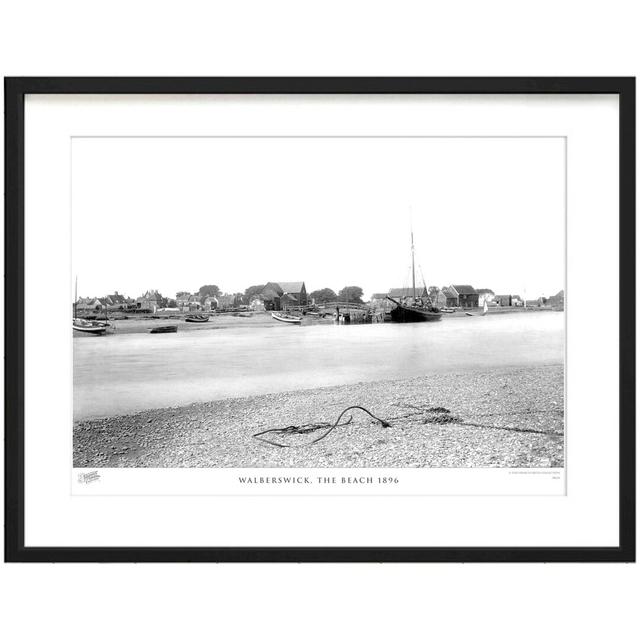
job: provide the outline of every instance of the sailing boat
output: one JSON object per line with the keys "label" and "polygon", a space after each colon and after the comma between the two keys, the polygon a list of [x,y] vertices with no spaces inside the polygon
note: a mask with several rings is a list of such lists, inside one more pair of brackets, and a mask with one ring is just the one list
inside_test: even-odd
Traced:
{"label": "sailing boat", "polygon": [[442,312],[436,307],[432,305],[429,298],[425,301],[421,298],[418,302],[416,294],[415,271],[415,256],[413,234],[412,229],[411,236],[412,274],[413,300],[411,305],[387,296],[396,306],[391,312],[391,321],[396,322],[409,323],[441,320],[442,316]]}
{"label": "sailing boat", "polygon": [[80,318],[77,317],[77,278],[76,276],[75,287],[75,296],[73,320],[72,325],[74,331],[96,335],[101,335],[105,333],[109,324],[108,320],[103,322],[99,321],[91,321]]}

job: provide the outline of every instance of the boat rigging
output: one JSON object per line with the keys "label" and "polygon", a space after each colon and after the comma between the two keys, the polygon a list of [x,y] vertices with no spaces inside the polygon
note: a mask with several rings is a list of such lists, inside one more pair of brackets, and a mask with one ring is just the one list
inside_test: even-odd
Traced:
{"label": "boat rigging", "polygon": [[402,300],[397,300],[389,296],[386,297],[395,304],[395,308],[391,310],[391,320],[395,322],[410,323],[417,322],[436,321],[441,320],[442,316],[441,310],[433,305],[429,296],[422,296],[418,299],[416,294],[415,271],[415,253],[413,229],[411,231],[411,253],[412,287],[413,297],[410,305]]}

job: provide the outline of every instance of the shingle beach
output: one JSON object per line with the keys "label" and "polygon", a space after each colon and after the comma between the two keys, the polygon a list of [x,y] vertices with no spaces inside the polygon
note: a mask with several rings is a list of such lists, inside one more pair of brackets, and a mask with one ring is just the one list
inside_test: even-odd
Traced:
{"label": "shingle beach", "polygon": [[[74,425],[74,467],[284,467],[562,467],[564,463],[564,365],[550,365],[438,374],[408,379],[370,382],[216,401],[144,411],[136,414],[77,421]],[[324,433],[327,428],[292,430],[287,433],[268,433],[263,437],[286,447],[273,446],[252,436],[267,429],[323,423],[333,424],[343,409],[358,404],[390,424],[388,428],[358,409],[347,413],[337,428],[316,444],[307,444]]]}

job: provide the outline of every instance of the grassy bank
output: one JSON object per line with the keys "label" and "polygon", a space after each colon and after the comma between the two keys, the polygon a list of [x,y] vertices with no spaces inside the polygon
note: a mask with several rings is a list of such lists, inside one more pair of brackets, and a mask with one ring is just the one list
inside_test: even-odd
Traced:
{"label": "grassy bank", "polygon": [[[373,382],[193,404],[185,407],[156,409],[131,415],[76,422],[74,426],[74,467],[558,467],[564,464],[564,407],[563,365],[546,366],[433,375],[405,380]],[[333,423],[344,408],[359,404],[392,425],[386,428],[359,410],[352,412],[353,421],[336,429],[318,444],[301,446],[325,432],[321,429],[304,433],[271,434],[271,440],[294,448],[275,447],[251,437],[253,433],[267,429],[322,422]]]}

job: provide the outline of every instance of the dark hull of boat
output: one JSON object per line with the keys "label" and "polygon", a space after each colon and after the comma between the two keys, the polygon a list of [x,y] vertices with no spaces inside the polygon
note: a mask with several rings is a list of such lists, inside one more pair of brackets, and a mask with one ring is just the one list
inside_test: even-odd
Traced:
{"label": "dark hull of boat", "polygon": [[209,321],[209,316],[204,316],[206,317],[187,317],[185,318],[185,322],[194,323],[204,323]]}
{"label": "dark hull of boat", "polygon": [[439,321],[442,317],[442,313],[439,311],[434,311],[401,305],[398,304],[395,308],[391,310],[391,320],[394,322],[409,323]]}
{"label": "dark hull of boat", "polygon": [[170,326],[163,326],[152,328],[150,331],[151,334],[166,333],[177,333],[177,329],[178,329],[177,325],[174,325]]}

